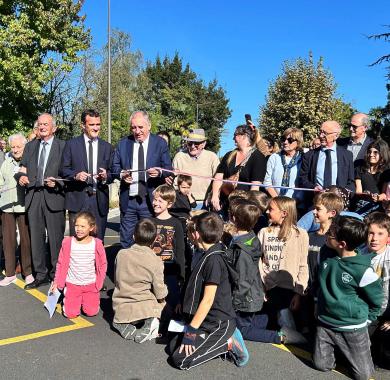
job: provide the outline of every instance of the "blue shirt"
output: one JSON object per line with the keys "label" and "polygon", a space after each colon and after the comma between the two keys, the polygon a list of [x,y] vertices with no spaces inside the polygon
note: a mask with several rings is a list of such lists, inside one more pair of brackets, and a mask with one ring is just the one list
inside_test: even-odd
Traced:
{"label": "blue shirt", "polygon": [[324,179],[324,175],[326,155],[325,150],[329,150],[331,151],[332,173],[332,185],[336,185],[337,181],[337,160],[336,143],[330,148],[322,148],[319,153],[316,172],[316,184],[321,186],[322,187],[323,187]]}
{"label": "blue shirt", "polygon": [[[281,186],[283,178],[284,170],[280,153],[273,153],[269,158],[267,162],[266,174],[263,183],[266,187],[269,186]],[[297,187],[298,182],[297,179],[300,170],[301,164],[301,160],[299,160],[298,164],[293,166],[290,171],[289,187]],[[303,191],[295,191],[290,189],[286,192],[285,196],[297,199],[303,199]],[[273,189],[279,194],[281,190],[278,188]],[[286,162],[288,162],[292,159],[290,157],[286,157]]]}

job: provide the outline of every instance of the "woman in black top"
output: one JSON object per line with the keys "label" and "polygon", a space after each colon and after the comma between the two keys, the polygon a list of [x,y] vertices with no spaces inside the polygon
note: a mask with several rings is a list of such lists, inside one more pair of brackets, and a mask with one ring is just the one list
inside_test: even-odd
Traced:
{"label": "woman in black top", "polygon": [[[263,182],[266,170],[266,158],[256,147],[256,143],[260,136],[257,130],[254,126],[245,125],[241,125],[236,128],[234,135],[234,140],[237,148],[226,154],[222,159],[215,175],[214,179],[226,179],[238,173],[238,181],[247,182],[255,184],[260,184]],[[233,188],[226,189],[227,186],[223,186],[221,181],[213,181],[211,204],[215,211],[219,211],[222,209],[226,211],[228,205],[227,201],[228,193]],[[239,183],[235,189],[242,190],[258,190],[259,186],[243,185]]]}
{"label": "woman in black top", "polygon": [[386,200],[386,196],[383,184],[388,181],[384,178],[389,176],[387,170],[390,158],[389,153],[389,147],[386,142],[379,138],[368,146],[366,153],[364,165],[355,168],[355,184],[356,188],[355,201],[355,211],[359,214],[365,216],[371,212],[380,208],[382,201]]}

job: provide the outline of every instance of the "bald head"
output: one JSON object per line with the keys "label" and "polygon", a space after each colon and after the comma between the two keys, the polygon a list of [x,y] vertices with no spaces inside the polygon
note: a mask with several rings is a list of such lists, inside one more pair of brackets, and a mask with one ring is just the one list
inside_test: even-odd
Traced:
{"label": "bald head", "polygon": [[333,146],[336,140],[339,136],[341,131],[341,127],[339,123],[335,121],[331,120],[324,122],[321,126],[320,131],[320,135],[319,135],[321,142],[321,146],[329,148]]}

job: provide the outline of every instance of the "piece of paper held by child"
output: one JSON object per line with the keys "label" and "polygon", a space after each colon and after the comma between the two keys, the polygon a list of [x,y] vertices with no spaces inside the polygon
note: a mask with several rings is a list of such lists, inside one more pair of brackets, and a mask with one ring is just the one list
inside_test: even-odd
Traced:
{"label": "piece of paper held by child", "polygon": [[49,291],[47,295],[47,299],[45,303],[44,302],[44,306],[48,311],[51,319],[56,309],[57,303],[58,300],[61,294],[58,290],[57,288],[52,294],[50,291]]}
{"label": "piece of paper held by child", "polygon": [[171,320],[168,327],[168,331],[173,332],[183,332],[185,327],[185,323],[182,321]]}

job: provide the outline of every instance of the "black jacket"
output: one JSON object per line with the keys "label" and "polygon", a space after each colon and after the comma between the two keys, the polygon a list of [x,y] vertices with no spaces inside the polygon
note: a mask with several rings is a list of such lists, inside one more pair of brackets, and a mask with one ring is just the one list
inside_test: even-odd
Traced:
{"label": "black jacket", "polygon": [[247,234],[241,236],[233,240],[230,247],[226,252],[229,264],[233,266],[237,272],[238,278],[233,285],[232,295],[233,297],[233,307],[235,311],[248,312],[257,312],[261,310],[263,304],[264,298],[263,288],[259,271],[259,261],[262,255],[260,248],[260,243],[256,235],[252,231]]}

